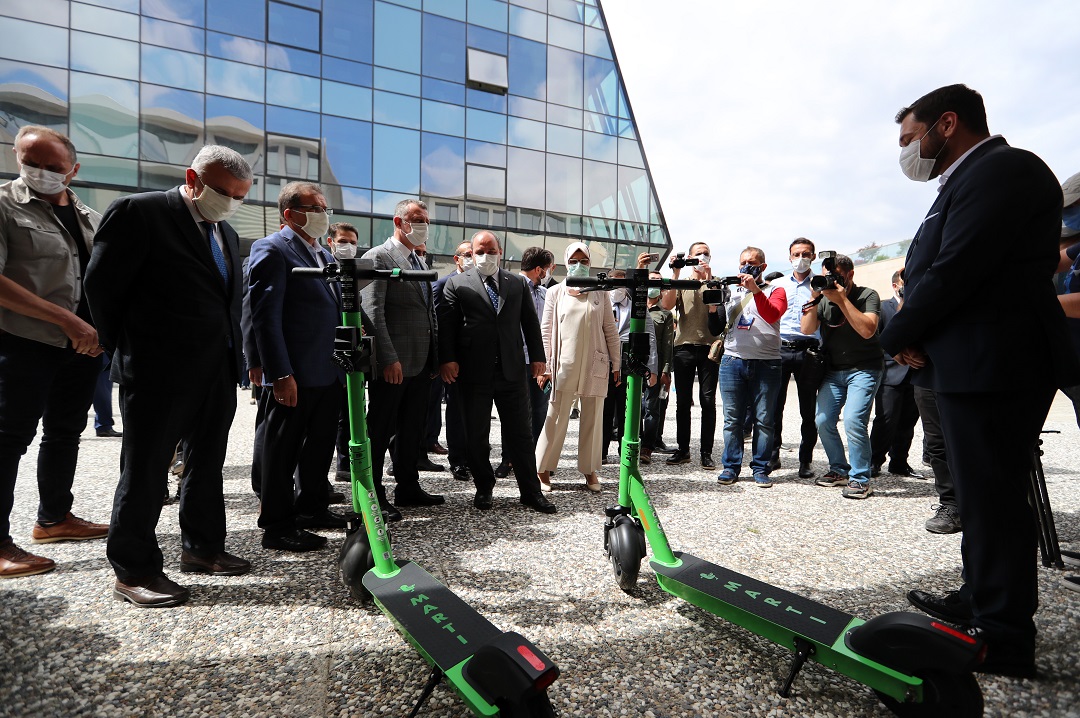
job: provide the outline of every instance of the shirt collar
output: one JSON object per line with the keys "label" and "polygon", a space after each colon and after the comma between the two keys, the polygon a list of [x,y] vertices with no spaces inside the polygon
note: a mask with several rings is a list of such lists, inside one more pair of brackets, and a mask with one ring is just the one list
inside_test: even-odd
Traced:
{"label": "shirt collar", "polygon": [[[187,190],[187,185],[186,184],[178,186],[178,190],[185,204],[197,226],[201,226],[203,222],[207,222],[198,212]],[[216,225],[216,223],[208,223],[212,224]]]}
{"label": "shirt collar", "polygon": [[1002,138],[1002,135],[992,135],[975,144],[964,153],[958,159],[942,172],[939,178],[939,188],[944,185],[959,166],[980,146],[992,140]]}

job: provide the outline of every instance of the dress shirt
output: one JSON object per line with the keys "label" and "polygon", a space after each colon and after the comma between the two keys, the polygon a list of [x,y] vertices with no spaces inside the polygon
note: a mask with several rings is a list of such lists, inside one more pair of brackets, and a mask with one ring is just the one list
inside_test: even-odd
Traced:
{"label": "dress shirt", "polygon": [[798,280],[793,272],[787,275],[782,281],[776,280],[779,286],[784,287],[788,300],[788,306],[780,321],[780,333],[782,341],[795,341],[811,339],[819,339],[819,331],[809,335],[801,333],[801,326],[802,306],[812,299],[812,290],[810,286],[810,281],[814,274],[811,270],[802,281]]}

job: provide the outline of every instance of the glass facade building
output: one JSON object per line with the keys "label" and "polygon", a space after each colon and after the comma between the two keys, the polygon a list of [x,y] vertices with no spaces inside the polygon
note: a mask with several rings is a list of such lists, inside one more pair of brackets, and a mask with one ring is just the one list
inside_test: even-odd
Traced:
{"label": "glass facade building", "polygon": [[279,229],[275,197],[283,183],[299,179],[321,182],[336,216],[357,225],[362,246],[389,237],[394,206],[401,197],[420,196],[429,206],[433,227],[428,251],[445,256],[477,228],[491,228],[505,238],[504,255],[519,258],[527,246],[547,246],[560,261],[566,244],[580,239],[594,245],[594,266],[630,265],[640,250],[667,253],[671,244],[598,0],[15,0],[0,2],[0,176],[9,178],[19,173],[10,148],[21,125],[42,123],[70,135],[80,153],[81,170],[72,188],[99,211],[123,193],[176,186],[199,147],[210,142],[230,146],[248,158],[256,176],[247,202],[231,223],[250,241]]}

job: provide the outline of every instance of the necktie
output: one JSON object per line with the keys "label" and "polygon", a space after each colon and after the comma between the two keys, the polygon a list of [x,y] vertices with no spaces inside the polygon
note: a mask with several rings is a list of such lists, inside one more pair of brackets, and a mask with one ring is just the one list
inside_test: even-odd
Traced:
{"label": "necktie", "polygon": [[423,271],[424,267],[419,259],[416,254],[410,252],[409,256],[411,265],[413,269]]}
{"label": "necktie", "polygon": [[499,297],[498,292],[495,286],[495,282],[493,277],[488,277],[485,281],[485,287],[494,309],[497,313],[499,306]]}
{"label": "necktie", "polygon": [[204,222],[211,252],[218,269],[225,283],[228,284],[229,273],[223,252],[216,239],[215,232],[215,225],[208,222]]}

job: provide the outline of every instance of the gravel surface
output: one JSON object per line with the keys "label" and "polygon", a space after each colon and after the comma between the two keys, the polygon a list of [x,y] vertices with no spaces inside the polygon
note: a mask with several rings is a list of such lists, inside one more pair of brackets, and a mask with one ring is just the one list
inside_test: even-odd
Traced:
{"label": "gravel surface", "polygon": [[[405,716],[428,675],[427,665],[377,609],[355,603],[337,580],[335,558],[343,533],[328,530],[329,548],[300,556],[262,549],[248,476],[255,409],[240,392],[225,473],[230,551],[251,560],[255,569],[242,578],[180,574],[177,506],[165,506],[158,529],[169,576],[190,587],[192,599],[181,608],[145,610],[114,600],[104,541],[32,545],[29,539],[37,504],[33,445],[22,463],[11,527],[17,544],[58,562],[53,573],[0,582],[0,716]],[[573,425],[551,498],[560,513],[546,517],[519,505],[513,480],[499,480],[492,512],[472,508],[472,486],[453,481],[447,472],[421,475],[427,490],[447,495],[445,507],[404,509],[405,521],[393,527],[396,557],[414,559],[498,626],[524,634],[558,663],[563,673],[548,693],[561,716],[891,716],[869,688],[814,663],[806,665],[787,700],[775,692],[789,665],[790,652],[662,592],[646,562],[634,592],[619,591],[602,549],[603,508],[615,500],[616,466],[603,467],[604,493],[591,495],[575,472]],[[905,609],[908,588],[943,590],[958,587],[960,535],[938,536],[923,530],[935,499],[932,482],[886,476],[874,481],[875,496],[866,501],[843,500],[839,492],[797,478],[795,446],[785,443],[775,487],[764,492],[746,480],[725,488],[697,464],[697,443],[690,448],[696,462],[670,468],[660,459],[644,469],[647,485],[673,547],[861,616]],[[1080,594],[1059,587],[1060,571],[1040,567],[1039,680],[979,677],[988,716],[1080,716]],[[1043,466],[1063,546],[1080,549],[1080,487],[1075,468],[1077,427],[1071,406],[1060,394],[1046,426],[1063,432],[1047,439]],[[83,441],[74,512],[92,521],[108,520],[121,441],[95,437],[91,422]],[[465,705],[443,684],[419,714],[431,717],[468,716]],[[793,391],[784,422],[787,441],[797,441],[799,420]],[[674,401],[667,422],[667,442],[674,445]],[[825,472],[825,456],[819,445],[813,468]],[[912,463],[922,454],[917,432]]]}

